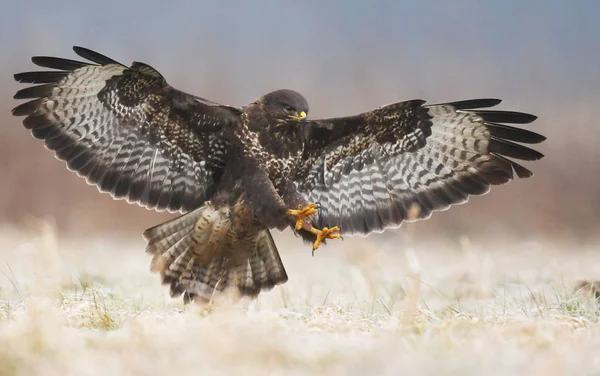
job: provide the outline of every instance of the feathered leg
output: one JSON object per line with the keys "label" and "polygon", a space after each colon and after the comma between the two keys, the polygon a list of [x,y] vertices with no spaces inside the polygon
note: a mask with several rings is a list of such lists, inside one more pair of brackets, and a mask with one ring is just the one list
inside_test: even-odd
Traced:
{"label": "feathered leg", "polygon": [[317,223],[313,215],[317,213],[317,203],[309,203],[299,194],[291,181],[287,184],[281,196],[265,172],[256,166],[250,165],[244,168],[242,185],[244,199],[254,211],[255,215],[266,227],[275,228],[282,230],[289,226],[293,226],[301,235],[305,241],[310,241],[313,245],[313,250],[317,249],[326,239],[336,239],[341,237],[339,233],[340,228],[336,226],[331,228],[325,227],[321,229],[316,228]]}

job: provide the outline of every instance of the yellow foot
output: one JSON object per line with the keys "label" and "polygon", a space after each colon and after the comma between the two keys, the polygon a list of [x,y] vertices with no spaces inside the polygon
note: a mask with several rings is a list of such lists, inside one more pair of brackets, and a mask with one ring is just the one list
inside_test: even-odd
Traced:
{"label": "yellow foot", "polygon": [[337,225],[331,228],[325,227],[321,230],[315,228],[311,228],[311,232],[316,235],[317,238],[313,244],[313,253],[315,249],[316,250],[324,239],[337,239],[341,238],[340,232],[339,234],[340,229]]}
{"label": "yellow foot", "polygon": [[287,210],[286,214],[291,215],[297,217],[295,227],[298,232],[302,228],[304,224],[304,220],[308,217],[316,213],[317,211],[317,203],[312,203],[303,208],[300,204],[297,211],[292,209]]}

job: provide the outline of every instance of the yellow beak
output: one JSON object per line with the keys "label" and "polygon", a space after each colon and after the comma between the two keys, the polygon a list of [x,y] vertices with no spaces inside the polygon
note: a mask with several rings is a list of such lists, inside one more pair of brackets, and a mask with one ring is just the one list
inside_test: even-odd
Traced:
{"label": "yellow beak", "polygon": [[300,120],[306,118],[306,113],[303,111],[302,111],[297,115],[290,115],[289,117],[296,120]]}

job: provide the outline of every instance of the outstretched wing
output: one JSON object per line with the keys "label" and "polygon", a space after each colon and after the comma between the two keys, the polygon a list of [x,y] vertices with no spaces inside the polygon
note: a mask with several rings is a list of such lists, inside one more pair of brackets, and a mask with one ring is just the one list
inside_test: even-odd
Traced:
{"label": "outstretched wing", "polygon": [[15,99],[34,99],[13,109],[12,114],[26,117],[22,122],[36,138],[43,139],[47,148],[54,151],[57,157],[67,163],[68,168],[85,177],[88,183],[96,185],[100,191],[110,193],[112,197],[137,203],[150,209],[175,211],[195,209],[206,200],[215,184],[215,177],[222,167],[227,146],[221,136],[221,129],[238,120],[241,110],[233,107],[223,106],[179,91],[168,85],[160,73],[146,64],[135,62],[129,68],[96,52],[74,46],[74,52],[93,63],[50,57],[35,57],[31,60],[36,65],[57,70],[15,74],[16,81],[41,85],[26,88],[16,92]]}
{"label": "outstretched wing", "polygon": [[306,148],[302,166],[298,169],[295,179],[298,190],[308,201],[320,203],[319,225],[328,226],[339,225],[345,234],[368,233],[398,226],[404,221],[428,218],[434,210],[446,210],[450,205],[467,202],[469,195],[480,195],[488,192],[490,186],[506,183],[516,175],[521,178],[533,176],[529,170],[510,159],[537,160],[544,156],[540,153],[517,143],[537,143],[546,139],[541,135],[501,123],[525,124],[535,120],[536,116],[516,112],[483,110],[479,109],[497,105],[501,101],[494,99],[480,99],[426,106],[422,100],[413,100],[389,105],[356,116],[308,122]]}

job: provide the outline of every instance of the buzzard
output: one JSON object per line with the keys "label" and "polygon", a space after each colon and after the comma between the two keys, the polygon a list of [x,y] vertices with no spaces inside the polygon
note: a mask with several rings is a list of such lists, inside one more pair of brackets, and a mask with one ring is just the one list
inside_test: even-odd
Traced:
{"label": "buzzard", "polygon": [[163,284],[169,285],[171,296],[184,295],[184,302],[210,300],[213,295],[229,288],[251,298],[289,279],[269,230],[290,228],[316,249],[327,240],[350,234],[365,234],[399,226],[402,222],[428,218],[432,212],[468,201],[469,195],[483,195],[493,185],[506,183],[515,177],[528,178],[533,173],[513,160],[538,160],[544,155],[521,144],[542,143],[543,135],[506,124],[528,124],[537,118],[531,114],[486,109],[502,102],[496,99],[479,99],[427,105],[424,100],[412,100],[391,104],[354,116],[317,120],[308,120],[309,105],[302,95],[292,90],[278,90],[265,95],[242,107],[222,105],[178,90],[169,85],[157,69],[136,61],[129,67],[89,49],[74,47],[75,53],[89,62],[50,57],[32,57],[33,64],[53,70],[15,74],[16,81],[37,85],[19,90],[13,98],[30,100],[11,110],[15,116],[24,116],[23,125],[73,171],[103,192],[153,210],[180,211],[183,215],[145,231],[146,251],[152,256],[151,270],[160,274]]}

